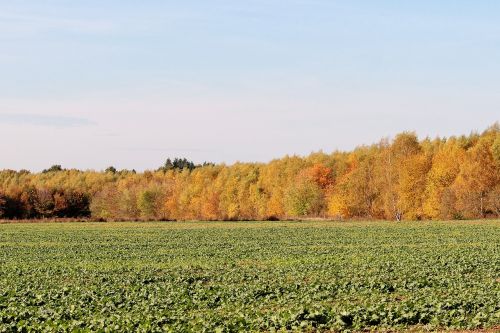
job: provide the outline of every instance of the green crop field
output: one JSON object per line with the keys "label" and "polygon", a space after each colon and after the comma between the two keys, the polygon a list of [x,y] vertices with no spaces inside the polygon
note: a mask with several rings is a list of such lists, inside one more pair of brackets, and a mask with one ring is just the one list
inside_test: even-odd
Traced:
{"label": "green crop field", "polygon": [[500,221],[479,221],[475,222],[416,222],[406,223],[384,222],[230,222],[11,224],[0,225],[0,332],[23,331],[190,331],[194,332],[265,331],[374,331],[455,329],[459,330],[485,328],[495,330],[500,326]]}

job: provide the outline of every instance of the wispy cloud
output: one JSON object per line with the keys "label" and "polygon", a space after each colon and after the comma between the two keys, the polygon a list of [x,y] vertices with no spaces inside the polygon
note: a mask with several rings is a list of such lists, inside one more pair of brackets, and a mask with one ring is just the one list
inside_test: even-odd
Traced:
{"label": "wispy cloud", "polygon": [[79,33],[95,34],[96,33],[108,33],[114,31],[116,27],[112,22],[103,20],[76,18],[69,18],[49,16],[19,14],[9,13],[0,13],[0,29],[7,29],[7,31],[28,32],[43,32],[48,30],[59,31],[65,31]]}
{"label": "wispy cloud", "polygon": [[69,127],[75,127],[84,126],[95,125],[96,123],[88,119],[75,117],[51,115],[29,114],[0,113],[0,123],[16,125],[34,125],[39,126],[58,127],[62,128]]}

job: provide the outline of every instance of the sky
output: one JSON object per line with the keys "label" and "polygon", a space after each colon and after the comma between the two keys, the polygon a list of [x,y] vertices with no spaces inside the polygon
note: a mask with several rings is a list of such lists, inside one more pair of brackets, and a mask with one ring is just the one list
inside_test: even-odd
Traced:
{"label": "sky", "polygon": [[324,0],[185,0],[181,1],[81,0],[0,0],[0,168],[41,170],[57,163],[69,168],[101,170],[109,166],[140,170],[157,168],[169,157],[185,157],[199,163],[206,161],[231,164],[237,161],[267,161],[289,154],[306,155],[314,151],[350,150],[359,145],[370,144],[404,131],[416,131],[420,138],[469,133],[474,130],[481,131],[500,119],[500,1],[476,1]]}

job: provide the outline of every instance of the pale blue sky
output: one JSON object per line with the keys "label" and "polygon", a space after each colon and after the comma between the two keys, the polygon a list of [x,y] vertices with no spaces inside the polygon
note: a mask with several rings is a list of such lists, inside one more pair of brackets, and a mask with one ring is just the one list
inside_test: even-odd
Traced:
{"label": "pale blue sky", "polygon": [[415,130],[421,137],[468,133],[472,130],[482,130],[500,119],[500,1],[348,1],[320,0],[105,1],[90,0],[80,1],[0,1],[0,148],[2,152],[0,168],[40,170],[56,163],[68,167],[101,169],[109,165],[140,170],[160,166],[167,157],[184,156],[199,162],[265,161],[288,154],[307,154],[321,149],[326,152],[372,143],[405,130]]}

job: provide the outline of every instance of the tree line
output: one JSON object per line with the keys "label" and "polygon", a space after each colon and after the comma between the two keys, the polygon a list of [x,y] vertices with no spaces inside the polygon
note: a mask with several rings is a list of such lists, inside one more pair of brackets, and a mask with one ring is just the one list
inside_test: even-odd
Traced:
{"label": "tree line", "polygon": [[481,134],[475,133],[465,136],[419,140],[414,133],[406,132],[398,135],[392,140],[384,139],[376,144],[359,147],[349,152],[313,153],[306,157],[289,156],[266,163],[238,163],[231,165],[205,163],[199,166],[186,159],[169,160],[157,170],[138,173],[133,170],[121,170],[111,167],[101,172],[64,169],[58,164],[40,173],[8,170],[0,171],[0,219],[55,218],[59,217],[90,218],[104,220],[266,220],[309,217],[321,217],[337,219],[376,219],[409,220],[500,217],[500,126],[496,123]]}

